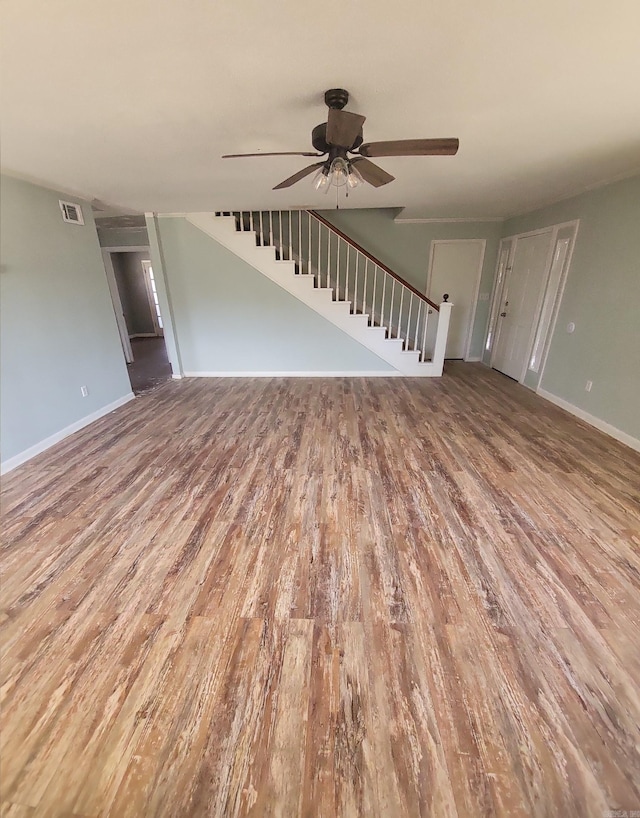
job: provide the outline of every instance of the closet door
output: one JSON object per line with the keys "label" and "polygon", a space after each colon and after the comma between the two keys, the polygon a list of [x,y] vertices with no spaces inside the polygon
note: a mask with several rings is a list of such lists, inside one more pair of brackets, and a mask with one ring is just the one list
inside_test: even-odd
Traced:
{"label": "closet door", "polygon": [[427,296],[436,303],[440,303],[444,293],[449,293],[449,300],[454,306],[451,317],[445,355],[446,359],[462,359],[467,358],[485,249],[485,241],[481,239],[466,239],[462,240],[434,240],[432,244]]}

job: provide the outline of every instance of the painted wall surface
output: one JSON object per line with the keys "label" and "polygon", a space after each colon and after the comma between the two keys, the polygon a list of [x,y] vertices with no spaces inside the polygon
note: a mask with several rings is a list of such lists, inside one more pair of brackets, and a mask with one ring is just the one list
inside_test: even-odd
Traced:
{"label": "painted wall surface", "polygon": [[101,247],[116,247],[125,246],[129,247],[136,246],[148,246],[149,240],[147,230],[144,226],[137,228],[124,228],[116,229],[112,228],[108,229],[102,228],[98,228],[98,235]]}
{"label": "painted wall surface", "polygon": [[[555,329],[552,336],[546,365],[539,387],[636,438],[640,438],[640,177],[635,177],[581,195],[529,214],[508,220],[503,227],[503,235],[508,236],[580,218],[578,234]],[[569,322],[575,323],[575,332],[571,335],[565,330]],[[584,391],[587,380],[594,381],[591,392]]]}
{"label": "painted wall surface", "polygon": [[141,261],[150,259],[150,251],[143,252],[124,252],[111,254],[114,271],[129,335],[154,333],[155,329],[152,315]]}
{"label": "painted wall surface", "polygon": [[162,263],[168,287],[175,331],[184,372],[331,371],[393,371],[388,364],[183,218],[162,216],[155,221],[159,235],[159,247],[151,246],[154,268]]}
{"label": "painted wall surface", "polygon": [[[85,226],[67,224],[62,221],[58,200],[69,196],[2,175],[0,216],[1,256],[0,290],[1,374],[0,386],[2,461],[7,460],[126,395],[131,391],[90,206],[81,201]],[[79,388],[85,384],[90,394],[84,399]]]}
{"label": "painted wall surface", "polygon": [[473,321],[470,357],[481,358],[490,309],[490,298],[495,274],[497,250],[503,227],[500,222],[424,223],[398,223],[393,220],[399,211],[394,209],[321,210],[322,215],[421,292],[426,291],[430,249],[432,240],[462,239],[477,238],[486,240],[486,247],[479,291],[479,298]]}

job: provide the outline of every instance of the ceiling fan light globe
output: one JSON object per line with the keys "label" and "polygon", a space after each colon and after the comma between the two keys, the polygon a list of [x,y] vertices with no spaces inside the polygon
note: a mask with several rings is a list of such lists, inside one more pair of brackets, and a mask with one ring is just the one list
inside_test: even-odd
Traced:
{"label": "ceiling fan light globe", "polygon": [[329,174],[331,184],[337,187],[342,187],[348,183],[349,169],[347,163],[343,158],[337,157],[332,162],[330,167]]}
{"label": "ceiling fan light globe", "polygon": [[313,180],[313,185],[315,189],[320,191],[327,192],[330,186],[330,179],[329,174],[326,168],[324,166],[318,170]]}
{"label": "ceiling fan light globe", "polygon": [[347,181],[348,186],[353,189],[364,183],[364,180],[361,174],[353,164],[349,164],[349,169]]}

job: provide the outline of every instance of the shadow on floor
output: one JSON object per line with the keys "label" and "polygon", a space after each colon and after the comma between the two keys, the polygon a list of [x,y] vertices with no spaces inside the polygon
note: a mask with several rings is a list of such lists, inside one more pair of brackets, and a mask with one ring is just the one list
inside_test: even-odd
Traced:
{"label": "shadow on floor", "polygon": [[172,375],[171,367],[168,360],[164,338],[139,338],[130,340],[135,362],[127,365],[133,393],[139,395],[147,392],[170,379]]}

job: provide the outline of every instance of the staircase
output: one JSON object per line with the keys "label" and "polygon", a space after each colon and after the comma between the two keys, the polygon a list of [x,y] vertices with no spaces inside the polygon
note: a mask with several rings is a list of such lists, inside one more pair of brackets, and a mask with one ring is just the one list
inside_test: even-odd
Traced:
{"label": "staircase", "polygon": [[186,219],[390,364],[401,375],[435,377],[442,374],[451,307],[446,295],[440,305],[433,303],[382,263],[314,211],[298,210],[294,211],[245,211],[189,214]]}

